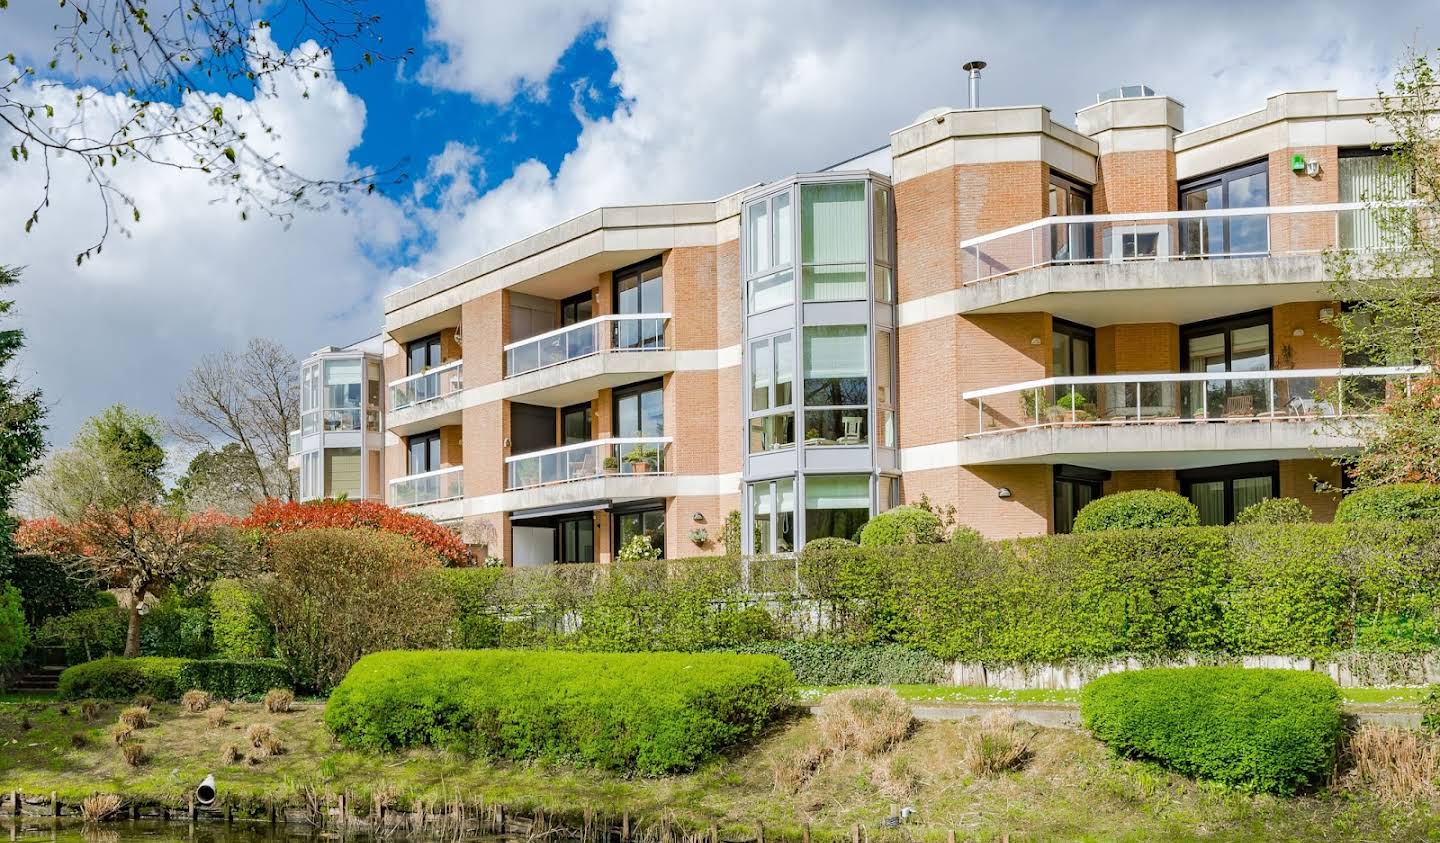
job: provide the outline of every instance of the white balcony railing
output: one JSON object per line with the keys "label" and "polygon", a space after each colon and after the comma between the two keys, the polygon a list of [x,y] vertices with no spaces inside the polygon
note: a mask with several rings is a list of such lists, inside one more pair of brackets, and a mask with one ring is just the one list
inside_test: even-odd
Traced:
{"label": "white balcony railing", "polygon": [[398,507],[407,507],[458,499],[464,496],[463,469],[462,465],[398,478],[389,482],[389,493],[390,505]]}
{"label": "white balcony railing", "polygon": [[514,456],[507,458],[507,488],[512,490],[612,475],[633,476],[669,473],[669,450],[672,440],[669,436],[601,439]]}
{"label": "white balcony railing", "polygon": [[1052,216],[961,241],[962,282],[970,284],[1046,266],[1215,259],[1281,255],[1317,254],[1329,249],[1364,251],[1392,249],[1394,239],[1380,223],[1380,211],[1362,202],[1210,210]]}
{"label": "white balcony railing", "polygon": [[653,351],[666,349],[665,327],[670,318],[670,313],[648,313],[601,316],[506,345],[506,377],[512,377],[585,357],[605,351]]}
{"label": "white balcony railing", "polygon": [[963,392],[962,399],[974,402],[979,416],[978,431],[973,436],[1059,425],[1068,426],[1226,421],[1236,422],[1316,420],[1369,414],[1385,396],[1397,390],[1408,390],[1412,378],[1429,372],[1429,366],[1408,366],[1236,372],[1127,374],[1047,378]]}
{"label": "white balcony railing", "polygon": [[445,397],[463,389],[463,378],[462,361],[457,360],[426,371],[392,381],[389,385],[390,409],[397,410]]}

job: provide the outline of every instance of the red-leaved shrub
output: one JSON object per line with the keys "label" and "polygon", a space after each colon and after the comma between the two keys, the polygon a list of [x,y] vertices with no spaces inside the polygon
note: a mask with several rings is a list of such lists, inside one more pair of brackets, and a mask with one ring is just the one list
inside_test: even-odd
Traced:
{"label": "red-leaved shrub", "polygon": [[376,502],[327,500],[299,503],[271,499],[258,504],[240,525],[245,528],[259,529],[269,533],[282,534],[317,528],[366,528],[403,535],[431,550],[447,565],[460,566],[469,564],[469,554],[466,546],[457,534],[427,518]]}

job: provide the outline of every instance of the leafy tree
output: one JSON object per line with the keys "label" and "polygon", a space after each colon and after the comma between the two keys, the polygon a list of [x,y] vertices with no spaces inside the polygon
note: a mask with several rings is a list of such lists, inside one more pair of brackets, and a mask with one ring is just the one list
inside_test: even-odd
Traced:
{"label": "leafy tree", "polygon": [[177,507],[192,511],[216,510],[237,517],[247,514],[255,501],[264,499],[263,489],[257,483],[251,456],[238,443],[228,443],[217,451],[203,450],[192,458],[184,475],[179,478],[166,497]]}
{"label": "leafy tree", "polygon": [[228,519],[213,512],[191,515],[161,504],[165,455],[157,440],[159,422],[116,405],[87,421],[68,450],[54,457],[34,485],[34,498],[49,517],[23,523],[17,536],[23,550],[55,556],[76,575],[122,591],[129,616],[125,655],[139,655],[141,624],[146,598],[174,587],[208,579],[236,565],[242,550]]}
{"label": "leafy tree", "polygon": [[[34,471],[44,448],[45,410],[38,390],[27,388],[13,372],[12,363],[24,344],[24,332],[18,328],[0,329],[0,581],[13,577],[12,523],[7,513],[11,510],[19,487]],[[19,282],[19,269],[0,265],[0,289],[11,287]],[[9,315],[13,307],[13,300],[0,300],[0,320]]]}
{"label": "leafy tree", "polygon": [[[1347,364],[1383,365],[1440,364],[1440,126],[1434,119],[1440,108],[1440,53],[1411,53],[1395,76],[1393,94],[1380,93],[1381,117],[1396,139],[1383,160],[1379,186],[1363,198],[1367,207],[1360,213],[1373,222],[1384,248],[1359,252],[1337,251],[1327,255],[1327,265],[1333,276],[1331,297],[1346,304],[1336,316],[1339,347]],[[1440,482],[1440,381],[1423,377],[1402,388],[1397,384],[1375,395],[1377,423],[1359,428],[1362,444],[1358,455],[1349,459],[1357,485],[1370,486],[1401,482]],[[1364,387],[1347,391],[1347,402],[1365,400]]]}
{"label": "leafy tree", "polygon": [[[5,128],[8,161],[40,170],[44,181],[41,195],[26,209],[26,231],[38,223],[48,205],[54,179],[73,170],[54,166],[59,160],[78,160],[104,214],[104,229],[98,240],[77,255],[77,263],[98,254],[112,229],[140,223],[141,209],[113,175],[122,166],[137,165],[196,172],[208,177],[219,198],[235,202],[243,219],[253,210],[287,221],[299,210],[319,206],[338,195],[404,179],[403,172],[363,172],[336,178],[317,177],[295,169],[273,152],[276,125],[265,114],[279,80],[294,79],[304,85],[323,76],[356,72],[382,62],[403,61],[412,51],[389,52],[383,47],[374,0],[299,0],[279,4],[263,0],[68,0],[50,5],[56,36],[47,65],[40,70],[17,59],[23,45],[0,45],[0,128]],[[254,90],[241,119],[225,112],[227,94]],[[6,29],[5,16],[34,12],[34,0],[10,7],[9,0],[0,0],[0,33]],[[55,79],[75,81],[71,86],[55,85]]]}
{"label": "leafy tree", "polygon": [[247,508],[269,498],[293,500],[298,496],[298,479],[288,468],[289,432],[299,427],[299,364],[297,358],[277,342],[255,337],[242,352],[226,351],[204,357],[181,387],[176,400],[180,416],[170,427],[182,441],[202,447],[210,456],[190,468],[220,480],[220,487],[231,492],[229,503]]}

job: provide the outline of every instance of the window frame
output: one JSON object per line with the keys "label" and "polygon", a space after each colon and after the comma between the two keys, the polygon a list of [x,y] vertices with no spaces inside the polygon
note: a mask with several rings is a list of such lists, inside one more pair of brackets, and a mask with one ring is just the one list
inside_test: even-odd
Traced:
{"label": "window frame", "polygon": [[1237,515],[1234,496],[1234,481],[1239,480],[1267,477],[1271,480],[1271,498],[1281,498],[1278,460],[1270,460],[1180,470],[1176,472],[1182,496],[1191,501],[1192,487],[1198,483],[1224,482],[1224,525],[1233,524]]}
{"label": "window frame", "polygon": [[616,506],[611,509],[611,529],[612,555],[617,557],[623,546],[622,539],[622,522],[628,516],[640,516],[641,529],[644,529],[645,516],[658,513],[661,542],[656,547],[662,559],[666,558],[665,541],[667,528],[666,519],[666,507],[663,500],[646,500],[620,506]]}
{"label": "window frame", "polygon": [[[874,422],[873,413],[879,409],[875,394],[873,337],[882,329],[867,323],[828,324],[806,324],[801,326],[800,333],[801,339],[798,351],[800,362],[797,379],[800,391],[800,402],[797,407],[797,428],[800,439],[807,448],[871,448],[874,442]],[[806,368],[805,336],[808,331],[838,328],[858,328],[862,329],[860,345],[863,350],[861,357],[864,367],[865,403],[811,404],[808,399]],[[864,442],[824,444],[818,442],[811,444],[809,435],[808,416],[809,411],[847,411],[860,411],[865,417],[865,433]],[[892,354],[892,379],[894,363]]]}
{"label": "window frame", "polygon": [[[405,438],[406,475],[422,474],[439,470],[444,467],[441,452],[440,432],[436,430],[412,434]],[[426,464],[430,464],[431,448],[431,442],[434,447],[433,453],[435,465],[417,471],[413,469],[412,457],[414,445],[424,443],[426,448]]]}
{"label": "window frame", "polygon": [[1052,526],[1054,534],[1069,534],[1073,529],[1074,518],[1078,516],[1080,507],[1068,516],[1072,529],[1061,530],[1060,526],[1062,522],[1060,506],[1061,502],[1060,487],[1064,484],[1077,487],[1084,486],[1090,489],[1093,494],[1091,501],[1104,496],[1103,483],[1111,478],[1111,472],[1104,470],[1066,464],[1056,464],[1053,469]]}
{"label": "window frame", "polygon": [[[1232,256],[1231,234],[1232,224],[1245,217],[1223,217],[1218,220],[1204,219],[1196,221],[1182,220],[1176,254],[1181,257],[1202,257],[1206,259],[1227,258]],[[1176,183],[1177,208],[1181,211],[1186,211],[1185,200],[1188,193],[1217,186],[1221,189],[1222,208],[1206,210],[1227,210],[1231,208],[1229,186],[1231,182],[1261,174],[1265,174],[1265,194],[1260,205],[1242,207],[1269,208],[1271,196],[1269,172],[1269,159],[1266,157]],[[1201,239],[1206,241],[1208,227],[1218,222],[1222,228],[1221,253],[1215,254],[1206,252],[1186,253],[1186,222],[1200,223]],[[1269,239],[1267,230],[1267,254],[1269,247]]]}
{"label": "window frame", "polygon": [[[748,340],[746,345],[747,357],[746,373],[749,377],[745,385],[745,441],[748,454],[767,454],[794,448],[796,444],[793,433],[795,426],[797,384],[799,369],[799,354],[795,341],[793,328]],[[792,442],[772,449],[755,451],[751,449],[751,425],[754,421],[789,414],[792,418]],[[757,410],[754,406],[755,346],[764,344],[770,364],[770,371],[767,385],[768,407]],[[790,400],[782,405],[777,403],[776,397],[779,369],[779,357],[776,353],[776,345],[779,340],[790,340]]]}
{"label": "window frame", "polygon": [[[792,206],[794,210],[796,263],[795,282],[799,284],[798,301],[802,304],[820,304],[867,301],[875,301],[870,274],[874,261],[873,183],[863,178],[800,182],[796,186],[796,197],[798,201]],[[860,185],[860,202],[863,225],[860,238],[862,255],[858,261],[806,261],[804,257],[804,245],[805,222],[803,212],[805,191],[842,186]],[[854,298],[824,299],[809,299],[805,293],[805,270],[824,267],[850,267],[859,266],[865,278],[863,295]]]}
{"label": "window frame", "polygon": [[1272,307],[1185,324],[1179,327],[1180,359],[1182,371],[1190,374],[1190,342],[1197,337],[1223,332],[1226,373],[1233,371],[1233,332],[1238,329],[1263,325],[1267,327],[1269,362],[1266,369],[1274,367],[1275,341]]}
{"label": "window frame", "polygon": [[[661,396],[661,432],[657,434],[639,434],[639,436],[664,436],[667,422],[664,410],[664,386],[663,377],[613,388],[612,392],[611,421],[613,438],[634,438],[636,434],[619,428],[621,399],[633,396],[637,396],[657,390]],[[637,401],[637,408],[641,405]]]}
{"label": "window frame", "polygon": [[[754,481],[746,484],[746,513],[752,526],[751,535],[751,554],[760,554],[771,555],[794,552],[799,533],[799,485],[795,475],[784,476]],[[771,525],[766,548],[762,550],[754,550],[754,537],[756,494],[761,487],[767,488],[775,509],[771,514]],[[790,524],[791,548],[781,550],[779,539],[781,532],[778,518],[783,514],[788,514],[791,520]],[[790,484],[792,508],[788,513],[782,513],[780,507],[781,495],[780,484],[786,482]]]}
{"label": "window frame", "polygon": [[[595,302],[592,292],[586,291],[560,300],[560,323],[558,327],[568,327],[588,321],[595,317],[594,308]],[[578,308],[584,304],[591,304],[591,315],[585,319],[575,318],[567,322],[567,313],[574,311],[574,316],[579,317]]]}
{"label": "window frame", "polygon": [[[796,222],[799,211],[797,206],[798,192],[796,184],[791,184],[782,189],[745,203],[741,221],[741,244],[748,244],[750,216],[756,208],[764,206],[772,264],[752,272],[748,247],[744,248],[742,271],[745,315],[749,317],[794,305],[797,300],[796,285],[800,282],[798,270],[798,226]],[[790,294],[782,303],[759,309],[753,307],[754,282],[776,277],[788,271]],[[790,247],[784,255],[779,254],[779,225],[775,202],[782,197],[788,205],[790,213]]]}
{"label": "window frame", "polygon": [[[410,376],[419,374],[443,364],[443,351],[440,332],[432,334],[409,341],[405,344],[406,375]],[[425,345],[426,361],[419,369],[414,369],[414,351],[421,345]],[[428,362],[432,356],[429,352],[433,349],[434,362]]]}

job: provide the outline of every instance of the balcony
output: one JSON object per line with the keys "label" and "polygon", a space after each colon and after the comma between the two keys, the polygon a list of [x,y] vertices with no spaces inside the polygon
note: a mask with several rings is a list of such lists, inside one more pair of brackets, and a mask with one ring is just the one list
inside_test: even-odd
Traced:
{"label": "balcony", "polygon": [[463,389],[463,380],[462,361],[457,360],[445,365],[393,381],[389,385],[390,407],[391,411],[401,410],[446,397]]}
{"label": "balcony", "polygon": [[507,458],[507,491],[607,477],[643,478],[652,475],[668,475],[668,456],[672,439],[668,437],[646,437],[642,438],[613,438],[597,440],[514,456]]}
{"label": "balcony", "polygon": [[563,406],[592,396],[597,389],[618,386],[658,376],[674,369],[674,355],[665,336],[670,317],[669,312],[602,316],[505,345],[505,394],[507,398],[551,406]]}
{"label": "balcony", "polygon": [[[1329,276],[1322,255],[1336,249],[1360,254],[1398,249],[1379,223],[1379,212],[1362,202],[1230,209],[1048,217],[960,242],[960,289],[902,306],[902,321],[919,321],[929,312],[1017,312],[1038,309],[1090,324],[1126,321],[1112,317],[1117,310],[1143,308],[1145,318],[1192,322],[1240,310],[1258,309],[1286,301],[1326,298]],[[1212,295],[1217,287],[1225,287],[1225,301]],[[1144,293],[1145,302],[1136,301],[1136,291]]]}
{"label": "balcony", "polygon": [[392,506],[406,508],[461,499],[464,495],[463,466],[457,466],[393,479],[389,483],[389,501]]}

